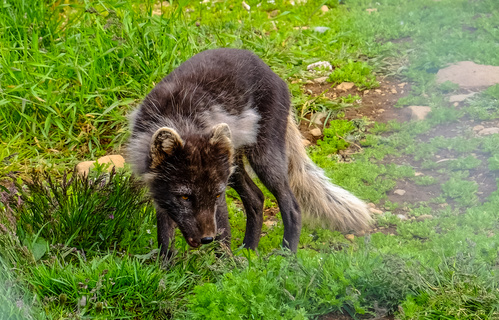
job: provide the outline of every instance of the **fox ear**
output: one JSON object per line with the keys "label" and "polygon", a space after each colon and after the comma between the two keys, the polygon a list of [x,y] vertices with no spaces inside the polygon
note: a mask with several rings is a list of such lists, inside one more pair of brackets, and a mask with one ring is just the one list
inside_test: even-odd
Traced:
{"label": "fox ear", "polygon": [[232,137],[230,129],[227,123],[221,123],[212,127],[211,134],[210,142],[212,145],[219,144],[226,150],[229,155],[229,160],[232,164],[233,160],[234,150],[231,139]]}
{"label": "fox ear", "polygon": [[152,160],[151,169],[157,167],[164,159],[173,154],[176,149],[183,147],[184,143],[179,134],[173,128],[164,127],[157,130],[153,135],[151,140],[150,151],[150,155]]}

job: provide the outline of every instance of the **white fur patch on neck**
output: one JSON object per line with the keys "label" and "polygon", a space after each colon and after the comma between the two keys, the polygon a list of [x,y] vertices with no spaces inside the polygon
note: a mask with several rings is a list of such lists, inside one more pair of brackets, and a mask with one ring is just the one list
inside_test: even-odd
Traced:
{"label": "white fur patch on neck", "polygon": [[202,113],[202,119],[207,128],[211,128],[216,125],[221,123],[225,123],[229,126],[231,134],[231,141],[235,149],[247,145],[256,143],[258,133],[259,125],[258,123],[261,117],[257,112],[257,111],[250,106],[244,110],[240,115],[234,115],[230,114],[220,105],[213,105],[209,110]]}

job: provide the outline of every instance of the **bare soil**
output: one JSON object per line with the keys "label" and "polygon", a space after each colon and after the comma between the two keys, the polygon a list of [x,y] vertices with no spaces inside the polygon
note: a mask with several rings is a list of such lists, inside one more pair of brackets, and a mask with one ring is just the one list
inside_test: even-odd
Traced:
{"label": "bare soil", "polygon": [[[391,120],[403,123],[411,120],[411,111],[406,108],[394,108],[398,100],[407,95],[410,90],[410,84],[401,82],[396,79],[381,79],[379,88],[372,90],[359,90],[355,87],[345,91],[332,87],[330,83],[324,84],[309,83],[304,86],[304,90],[316,95],[323,93],[328,98],[335,99],[341,96],[358,95],[362,97],[361,103],[345,110],[345,118],[350,119],[357,119],[366,117],[372,121],[385,123]],[[407,214],[409,206],[423,202],[427,202],[430,207],[436,210],[448,205],[453,207],[457,204],[449,198],[444,204],[439,204],[428,202],[442,194],[441,185],[449,179],[448,175],[440,172],[436,169],[423,169],[420,161],[416,161],[413,157],[407,156],[396,157],[388,156],[381,162],[385,164],[393,163],[399,165],[411,165],[419,175],[428,175],[437,179],[438,183],[427,186],[419,185],[410,179],[400,179],[394,189],[401,189],[407,192],[403,195],[397,195],[392,191],[387,194],[386,200],[381,201],[378,207],[382,210],[386,201],[399,204],[398,208],[391,212],[395,214]],[[442,136],[446,138],[456,137],[473,132],[472,128],[480,123],[486,127],[497,125],[497,123],[475,121],[466,117],[456,122],[437,126],[419,137],[417,143],[426,143],[435,137]],[[499,178],[499,174],[488,169],[488,154],[477,152],[472,155],[481,160],[481,165],[475,169],[469,170],[471,179],[477,182],[479,202],[483,202],[497,187],[496,179]],[[464,156],[448,150],[441,150],[435,157],[435,161],[443,162]],[[320,137],[312,137],[309,131],[313,124],[302,121],[299,128],[306,139],[315,144]],[[370,232],[396,233],[395,228],[379,228],[375,227]],[[349,149],[341,151],[347,157],[351,154],[359,151],[357,146],[351,145]],[[457,93],[469,93],[471,89],[465,86]],[[462,106],[467,102],[458,102],[456,106]],[[478,87],[474,90],[483,89]]]}

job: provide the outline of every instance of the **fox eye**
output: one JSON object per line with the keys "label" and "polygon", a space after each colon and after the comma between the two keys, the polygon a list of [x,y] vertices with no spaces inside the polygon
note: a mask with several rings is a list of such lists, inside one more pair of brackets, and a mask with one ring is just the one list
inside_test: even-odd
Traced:
{"label": "fox eye", "polygon": [[219,198],[221,195],[221,193],[220,193],[216,195],[216,198]]}
{"label": "fox eye", "polygon": [[181,198],[186,201],[190,201],[192,199],[187,195],[182,195]]}

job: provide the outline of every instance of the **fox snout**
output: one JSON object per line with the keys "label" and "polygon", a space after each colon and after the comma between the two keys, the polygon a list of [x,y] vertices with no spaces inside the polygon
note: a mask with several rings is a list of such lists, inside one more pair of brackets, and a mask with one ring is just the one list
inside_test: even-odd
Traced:
{"label": "fox snout", "polygon": [[[185,234],[188,244],[193,247],[198,247],[204,244],[208,244],[214,241],[216,234],[217,230],[215,216],[213,211],[206,212],[202,212],[195,217],[192,225],[196,226],[192,233],[186,230]],[[183,229],[181,224],[179,227]]]}

